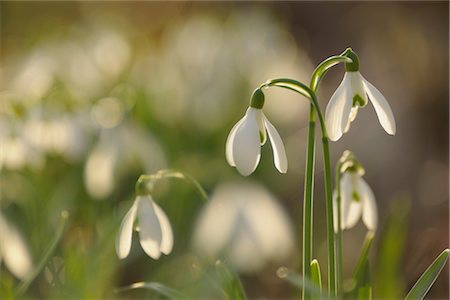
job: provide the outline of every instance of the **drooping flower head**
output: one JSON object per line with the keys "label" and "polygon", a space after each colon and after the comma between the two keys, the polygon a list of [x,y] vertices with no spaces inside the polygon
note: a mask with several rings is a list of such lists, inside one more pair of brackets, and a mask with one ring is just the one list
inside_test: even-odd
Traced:
{"label": "drooping flower head", "polygon": [[[363,222],[370,231],[375,231],[377,227],[378,218],[376,201],[372,190],[370,187],[362,177],[365,173],[365,170],[350,151],[345,151],[339,162],[339,168],[338,172],[341,174],[339,183],[340,187],[341,228],[343,230],[355,226],[359,219],[362,217]],[[339,202],[337,198],[338,191],[335,189],[333,205],[334,203],[334,227],[336,232],[338,229],[338,207]]]}
{"label": "drooping flower head", "polygon": [[140,244],[147,255],[154,259],[158,259],[162,253],[168,255],[172,251],[173,245],[173,232],[168,217],[164,212],[153,200],[150,194],[137,196],[132,206],[125,216],[122,222],[118,233],[116,237],[116,253],[120,259],[127,257],[131,248],[133,230],[136,229],[139,233]]}
{"label": "drooping flower head", "polygon": [[269,121],[264,114],[262,110],[264,103],[264,94],[259,88],[254,91],[251,99],[250,106],[247,110],[244,117],[236,123],[230,132],[226,142],[226,158],[229,164],[237,169],[243,176],[247,176],[254,172],[259,162],[260,158],[261,146],[265,144],[268,136],[272,146],[275,166],[282,173],[286,173],[288,165],[284,146],[280,136],[277,130]]}
{"label": "drooping flower head", "polygon": [[350,129],[350,125],[355,119],[359,108],[367,105],[368,100],[370,100],[376,112],[380,123],[388,134],[394,135],[396,131],[396,126],[394,117],[390,106],[381,92],[365,79],[359,72],[359,57],[349,47],[342,55],[352,59],[352,63],[345,63],[345,69],[346,71],[343,80],[332,96],[326,108],[325,117],[326,125],[329,138],[333,141],[337,141],[345,133]]}

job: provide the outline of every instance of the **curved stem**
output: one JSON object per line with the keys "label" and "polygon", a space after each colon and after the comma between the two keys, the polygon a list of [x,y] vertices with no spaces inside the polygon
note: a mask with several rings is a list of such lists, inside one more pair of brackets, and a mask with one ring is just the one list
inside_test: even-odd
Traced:
{"label": "curved stem", "polygon": [[[317,113],[322,133],[323,161],[324,159],[324,176],[325,184],[326,206],[327,230],[328,252],[328,271],[329,293],[332,297],[336,295],[336,279],[335,256],[335,250],[333,214],[332,195],[331,177],[330,158],[327,132],[324,119],[317,100],[316,94],[308,87],[302,83],[295,80],[282,78],[280,79],[272,79],[263,84],[260,88],[267,88],[271,86],[275,86],[285,88],[296,92],[310,99],[312,105]],[[321,80],[317,80],[316,88],[319,81]],[[317,77],[320,79],[321,76]]]}
{"label": "curved stem", "polygon": [[313,92],[317,93],[318,88],[321,80],[326,74],[330,68],[340,63],[350,63],[353,61],[349,57],[340,55],[336,55],[338,56],[333,56],[328,58],[319,64],[314,71],[311,80],[310,87]]}
{"label": "curved stem", "polygon": [[143,188],[147,188],[147,186],[142,187],[142,184],[154,183],[154,181],[163,179],[164,178],[175,178],[182,179],[194,186],[199,194],[202,198],[202,200],[206,202],[208,200],[208,196],[205,190],[198,181],[191,176],[187,174],[177,170],[171,169],[161,169],[157,173],[149,175],[145,174],[140,176],[136,183],[136,192],[139,193]]}

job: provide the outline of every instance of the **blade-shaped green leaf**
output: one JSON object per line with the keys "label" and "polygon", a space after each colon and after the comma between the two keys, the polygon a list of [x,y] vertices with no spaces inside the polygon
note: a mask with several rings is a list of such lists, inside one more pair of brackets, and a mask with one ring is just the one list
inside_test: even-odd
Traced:
{"label": "blade-shaped green leaf", "polygon": [[237,272],[229,268],[226,264],[219,260],[216,264],[216,270],[222,282],[223,291],[225,292],[227,299],[232,300],[243,300],[247,299],[246,294]]}
{"label": "blade-shaped green leaf", "polygon": [[357,263],[353,276],[356,281],[360,281],[362,276],[364,276],[365,266],[366,263],[368,259],[369,251],[371,247],[374,236],[374,232],[370,231],[366,234],[366,235],[364,243],[362,247],[360,256]]}
{"label": "blade-shaped green leaf", "polygon": [[294,286],[302,290],[304,289],[312,296],[317,298],[326,299],[330,298],[324,293],[322,293],[320,287],[307,277],[304,281],[303,276],[285,267],[280,267],[277,271],[277,276],[280,278],[285,280]]}
{"label": "blade-shaped green leaf", "polygon": [[317,297],[313,295],[312,298],[313,299],[321,299],[322,289],[322,284],[320,267],[319,263],[315,258],[311,263],[311,278],[312,284],[313,284],[318,287],[320,295]]}
{"label": "blade-shaped green leaf", "polygon": [[444,266],[448,258],[450,250],[449,249],[445,249],[427,269],[418,280],[411,290],[409,292],[405,298],[405,300],[423,299],[437,278]]}
{"label": "blade-shaped green leaf", "polygon": [[116,293],[118,293],[130,290],[137,289],[146,289],[154,291],[170,299],[176,300],[177,299],[187,299],[189,298],[178,291],[165,285],[161,283],[155,282],[137,282],[127,286],[116,289]]}
{"label": "blade-shaped green leaf", "polygon": [[33,271],[26,279],[18,288],[16,294],[17,296],[21,296],[27,290],[30,285],[41,272],[43,268],[44,268],[54,252],[65,231],[67,222],[69,216],[67,211],[63,211],[61,214],[61,220],[55,235],[53,239],[46,250],[45,250],[43,255],[41,259]]}

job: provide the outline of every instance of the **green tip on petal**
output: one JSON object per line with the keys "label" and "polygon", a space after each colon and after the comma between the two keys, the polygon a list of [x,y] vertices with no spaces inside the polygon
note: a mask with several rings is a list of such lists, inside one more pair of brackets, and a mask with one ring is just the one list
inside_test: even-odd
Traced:
{"label": "green tip on petal", "polygon": [[352,63],[345,63],[345,70],[348,72],[352,72],[359,71],[359,58],[357,54],[350,48],[347,48],[342,54],[342,56],[345,56],[351,59],[352,59]]}
{"label": "green tip on petal", "polygon": [[253,92],[250,103],[250,107],[256,108],[257,109],[261,109],[263,108],[265,99],[264,94],[261,89],[258,88]]}

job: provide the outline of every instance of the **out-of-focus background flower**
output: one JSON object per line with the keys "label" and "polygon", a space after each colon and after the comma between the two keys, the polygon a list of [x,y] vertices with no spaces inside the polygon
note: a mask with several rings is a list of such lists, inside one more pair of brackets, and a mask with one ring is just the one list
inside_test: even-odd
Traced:
{"label": "out-of-focus background flower", "polygon": [[[25,295],[31,298],[138,298],[151,295],[148,291],[115,292],[116,288],[139,281],[158,281],[201,298],[220,297],[207,279],[210,266],[223,257],[240,272],[249,298],[286,298],[298,296],[298,292],[276,276],[277,267],[284,266],[301,270],[301,217],[308,103],[297,95],[281,90],[267,90],[265,112],[280,132],[286,146],[289,168],[287,175],[280,175],[273,166],[270,146],[263,147],[261,163],[251,179],[243,178],[226,163],[224,152],[225,140],[233,124],[243,116],[253,89],[265,80],[274,77],[289,77],[306,82],[319,61],[350,46],[360,55],[362,75],[383,92],[391,105],[397,122],[396,137],[387,136],[379,124],[371,104],[361,110],[349,133],[331,146],[333,165],[345,149],[351,149],[366,168],[366,179],[373,189],[378,203],[380,228],[376,234],[373,255],[374,298],[400,297],[448,243],[448,188],[449,8],[446,2],[383,3],[241,2],[208,3],[202,2],[110,2],[1,2],[0,126],[1,166],[0,234],[0,298],[9,296],[38,263],[56,233],[62,210],[69,214],[67,228],[44,272],[34,280]],[[154,198],[166,212],[174,229],[175,244],[173,253],[156,261],[148,258],[134,240],[130,257],[120,262],[114,254],[114,237],[123,216],[132,204],[135,180],[143,173],[151,173],[166,167],[182,170],[197,179],[212,198],[206,205],[191,186],[175,180],[168,180],[156,186]],[[316,171],[314,257],[319,259],[326,274],[326,244],[321,153],[318,148]],[[366,231],[364,225],[344,232],[345,274],[350,275]],[[343,76],[343,67],[330,71],[322,84],[318,99],[323,109]],[[429,294],[430,298],[448,298],[448,270],[447,266]],[[380,284],[380,278],[391,284]]]}

